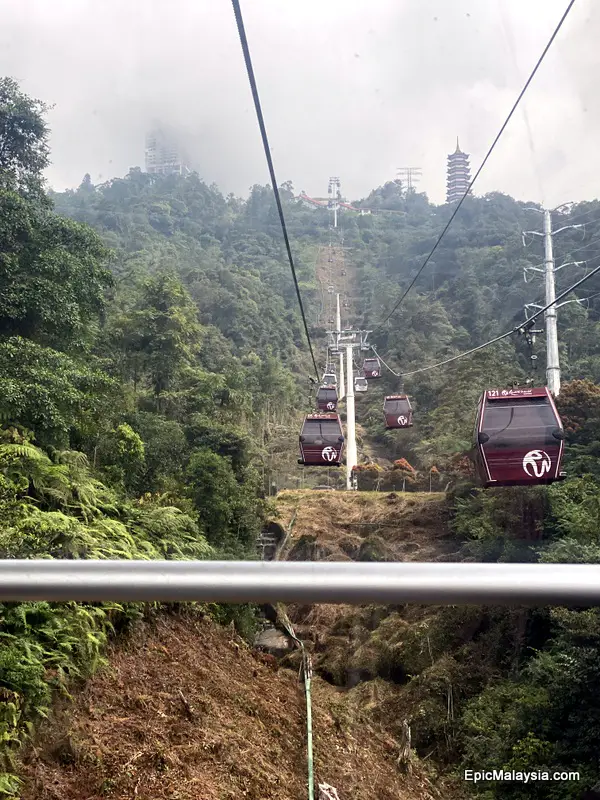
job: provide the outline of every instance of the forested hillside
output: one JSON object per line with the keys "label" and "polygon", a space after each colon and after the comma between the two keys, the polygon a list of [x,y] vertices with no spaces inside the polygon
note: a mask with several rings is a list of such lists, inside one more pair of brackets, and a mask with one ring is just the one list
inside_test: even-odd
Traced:
{"label": "forested hillside", "polygon": [[[255,541],[268,508],[264,486],[271,482],[273,451],[290,432],[283,429],[306,402],[307,361],[294,294],[275,232],[269,192],[257,186],[247,202],[225,197],[197,177],[152,179],[138,170],[95,189],[85,177],[78,191],[49,197],[40,176],[49,159],[44,103],[26,97],[12,79],[0,82],[0,376],[2,557],[87,558],[255,558]],[[101,661],[106,637],[143,613],[137,606],[34,603],[4,605],[0,671],[5,692],[2,708],[4,792],[15,786],[13,753],[24,739],[32,721],[48,711],[53,689],[64,692],[73,679],[89,674]],[[305,292],[315,291],[311,257],[320,229],[313,216],[299,213],[295,246]]]}
{"label": "forested hillside", "polygon": [[[267,521],[283,513],[269,495],[281,488],[297,488],[301,469],[296,465],[300,420],[313,406],[312,369],[271,187],[254,185],[247,198],[227,197],[197,176],[151,176],[137,169],[95,187],[87,174],[75,191],[48,193],[41,177],[50,157],[44,105],[23,94],[14,80],[0,79],[0,558],[255,558],[257,536]],[[350,614],[333,631],[338,667],[350,658],[360,683],[384,681],[390,707],[405,713],[413,725],[415,757],[428,761],[433,776],[471,767],[537,769],[545,764],[582,772],[577,786],[497,784],[483,788],[480,797],[572,799],[599,778],[600,707],[595,689],[598,677],[600,618],[596,610],[384,609],[367,622]],[[438,491],[436,513],[443,507],[445,549],[461,560],[600,562],[600,284],[592,279],[580,294],[587,303],[565,305],[558,314],[563,376],[560,409],[566,424],[568,480],[548,488],[478,491],[467,457],[478,395],[482,389],[526,380],[531,360],[525,343],[515,336],[445,368],[405,377],[404,383],[389,371],[356,404],[362,489]],[[370,328],[376,349],[397,374],[413,371],[481,344],[523,321],[523,303],[541,301],[541,281],[523,282],[523,270],[542,260],[537,241],[524,248],[520,231],[540,228],[540,215],[522,203],[500,194],[468,198],[420,279],[391,319],[381,324],[435,242],[453,209],[390,182],[356,204],[375,211],[362,215],[344,211],[341,231],[330,232],[327,211],[304,208],[288,182],[280,187],[303,299],[320,368],[326,366],[322,289],[316,265],[331,238],[348,248],[347,315],[342,324]],[[65,696],[103,663],[107,640],[149,611],[130,604],[3,604],[0,647],[0,794],[18,795],[18,751],[57,696]],[[585,227],[564,231],[556,260],[586,262],[559,272],[559,291],[597,263],[600,256],[600,202],[588,202],[556,215],[557,224],[585,223]],[[406,390],[414,400],[415,425],[410,431],[385,431],[381,411],[383,395]],[[346,538],[339,551],[363,561],[404,558],[408,550],[393,546],[376,527],[366,544]],[[214,607],[206,612],[251,637],[256,609]],[[375,699],[369,708],[379,724],[397,738],[402,719],[390,719]],[[322,658],[322,676],[345,688],[346,672]],[[544,384],[543,336],[538,346],[537,382]],[[335,494],[339,519],[329,521],[343,530],[344,495]],[[369,653],[369,668],[362,669],[357,637]],[[391,521],[403,531],[404,510]],[[422,547],[430,522],[418,529]]]}
{"label": "forested hillside", "polygon": [[[364,326],[375,329],[374,338],[379,353],[397,373],[410,372],[475,347],[516,326],[525,319],[524,305],[544,300],[543,276],[530,273],[525,283],[524,268],[539,267],[543,259],[541,242],[530,237],[524,247],[521,231],[541,229],[541,215],[530,209],[538,204],[517,201],[499,194],[467,198],[424,272],[390,321],[379,327],[425,259],[452,212],[453,206],[432,206],[423,195],[403,192],[398,183],[389,183],[372,193],[364,202],[365,206],[393,210],[400,213],[344,217],[344,240],[350,244],[361,282],[356,289],[362,304]],[[524,341],[515,336],[451,366],[405,378],[405,390],[415,398],[420,424],[409,433],[381,432],[379,396],[362,398],[366,407],[362,419],[373,436],[387,442],[392,453],[409,455],[424,465],[445,463],[449,456],[469,449],[476,402],[483,387],[525,381],[530,376],[543,385],[545,373],[545,349],[543,335],[537,342],[538,367],[531,373],[529,352]],[[580,379],[600,381],[600,294],[600,281],[594,278],[578,292],[580,298],[591,298],[584,306],[571,302],[559,312],[559,337],[563,380]],[[554,215],[555,228],[578,223],[586,227],[563,231],[556,239],[556,263],[583,262],[558,272],[557,294],[600,263],[600,204],[596,201],[572,206],[568,213]],[[397,391],[402,382],[384,369],[384,393]]]}

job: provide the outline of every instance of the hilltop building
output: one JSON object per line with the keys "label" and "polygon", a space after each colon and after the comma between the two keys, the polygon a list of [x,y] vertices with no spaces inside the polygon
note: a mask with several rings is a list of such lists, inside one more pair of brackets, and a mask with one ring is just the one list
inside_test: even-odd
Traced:
{"label": "hilltop building", "polygon": [[460,200],[467,190],[471,180],[469,159],[469,155],[460,150],[459,143],[457,137],[456,151],[448,156],[447,161],[447,191],[446,202],[451,203]]}
{"label": "hilltop building", "polygon": [[178,145],[174,138],[168,135],[161,128],[156,128],[147,134],[145,146],[145,164],[146,172],[153,174],[161,174],[165,175],[176,174],[184,175],[189,174],[190,170]]}

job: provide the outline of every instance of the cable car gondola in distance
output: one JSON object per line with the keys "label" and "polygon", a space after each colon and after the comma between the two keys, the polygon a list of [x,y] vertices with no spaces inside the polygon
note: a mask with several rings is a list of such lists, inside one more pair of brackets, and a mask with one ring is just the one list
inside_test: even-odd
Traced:
{"label": "cable car gondola in distance", "polygon": [[338,393],[335,385],[323,384],[325,385],[320,386],[317,392],[317,406],[319,411],[328,412],[332,412],[336,411],[338,402]]}
{"label": "cable car gondola in distance", "polygon": [[354,386],[355,392],[368,392],[368,382],[366,378],[361,376],[355,377]]}
{"label": "cable car gondola in distance", "polygon": [[322,377],[322,385],[332,385],[337,386],[337,377],[335,373],[325,373]]}
{"label": "cable car gondola in distance", "polygon": [[398,429],[412,427],[413,423],[412,415],[413,415],[411,404],[406,394],[386,396],[384,400],[383,409],[386,429]]}
{"label": "cable car gondola in distance", "polygon": [[298,463],[307,466],[322,466],[327,467],[340,466],[342,462],[344,441],[343,433],[339,416],[335,414],[311,414],[306,416],[303,425],[299,439],[300,453]]}
{"label": "cable car gondola in distance", "polygon": [[381,366],[380,362],[378,358],[365,358],[362,369],[364,376],[368,379],[375,379],[381,377]]}
{"label": "cable car gondola in distance", "polygon": [[475,431],[474,449],[472,455],[479,477],[484,487],[527,485],[545,485],[564,479],[566,474],[561,471],[565,437],[563,425],[548,387],[534,388],[503,390],[494,389],[485,391],[479,401]]}

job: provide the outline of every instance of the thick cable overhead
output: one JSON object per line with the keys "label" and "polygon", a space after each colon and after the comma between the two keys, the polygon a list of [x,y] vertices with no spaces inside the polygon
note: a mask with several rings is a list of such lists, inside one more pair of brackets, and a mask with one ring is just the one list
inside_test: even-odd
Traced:
{"label": "thick cable overhead", "polygon": [[269,144],[251,58],[239,0],[232,0],[232,3],[248,76],[252,93],[263,145],[268,165],[273,190],[275,198],[289,262],[291,269],[306,336],[317,381],[319,381],[319,373],[311,341],[304,309],[302,301],[284,215]]}
{"label": "thick cable overhead", "polygon": [[[600,243],[600,237],[588,242],[578,247],[573,250],[569,250],[565,258],[572,257],[573,254],[581,250],[594,245]],[[587,269],[587,260],[584,260],[578,263],[585,264]],[[541,300],[542,298],[537,298],[535,302],[537,304],[538,299]],[[560,264],[559,266],[555,271],[561,268]],[[590,298],[581,298],[584,299],[592,299]],[[596,294],[591,297],[597,296]]]}
{"label": "thick cable overhead", "polygon": [[600,273],[600,266],[597,266],[588,274],[557,296],[553,302],[548,304],[536,312],[530,317],[512,329],[483,344],[452,357],[428,366],[424,367],[408,372],[401,373],[400,377],[404,378],[410,376],[452,363],[457,360],[472,354],[523,330],[537,319],[542,314],[596,274]]}
{"label": "thick cable overhead", "polygon": [[381,329],[383,325],[387,322],[399,307],[431,259],[451,225],[474,184],[481,173],[497,144],[543,61],[573,6],[576,0],[570,0],[567,7],[526,82],[511,109],[507,117],[487,152],[481,164],[446,224],[428,255],[409,285],[393,308],[376,328],[374,332]]}
{"label": "thick cable overhead", "polygon": [[569,257],[575,253],[592,246],[600,243],[600,236],[599,238],[591,240],[581,245],[574,249],[568,249],[565,257]]}
{"label": "thick cable overhead", "polygon": [[372,351],[374,352],[376,356],[393,375],[397,377],[402,378],[402,374],[395,372],[384,360],[379,354],[375,348],[374,346],[371,346]]}

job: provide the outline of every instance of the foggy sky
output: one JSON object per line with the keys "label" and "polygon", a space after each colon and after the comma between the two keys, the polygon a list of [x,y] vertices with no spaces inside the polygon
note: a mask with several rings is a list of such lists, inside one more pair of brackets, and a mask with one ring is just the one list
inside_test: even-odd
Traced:
{"label": "foggy sky", "polygon": [[[565,8],[564,0],[241,0],[278,181],[289,180],[312,195],[325,196],[329,175],[340,176],[343,194],[354,200],[395,176],[397,166],[418,166],[424,170],[419,187],[435,202],[444,201],[446,156],[454,150],[457,135],[475,171]],[[0,0],[0,74],[16,77],[26,92],[56,106],[50,114],[52,161],[47,177],[56,189],[77,186],[87,171],[95,183],[125,174],[130,166],[143,166],[144,133],[154,120],[164,120],[179,130],[202,178],[243,196],[252,184],[270,182],[230,0]],[[593,0],[578,0],[519,110],[475,187],[476,194],[494,190],[549,204],[597,197],[600,172],[600,100],[598,93],[600,10]]]}

